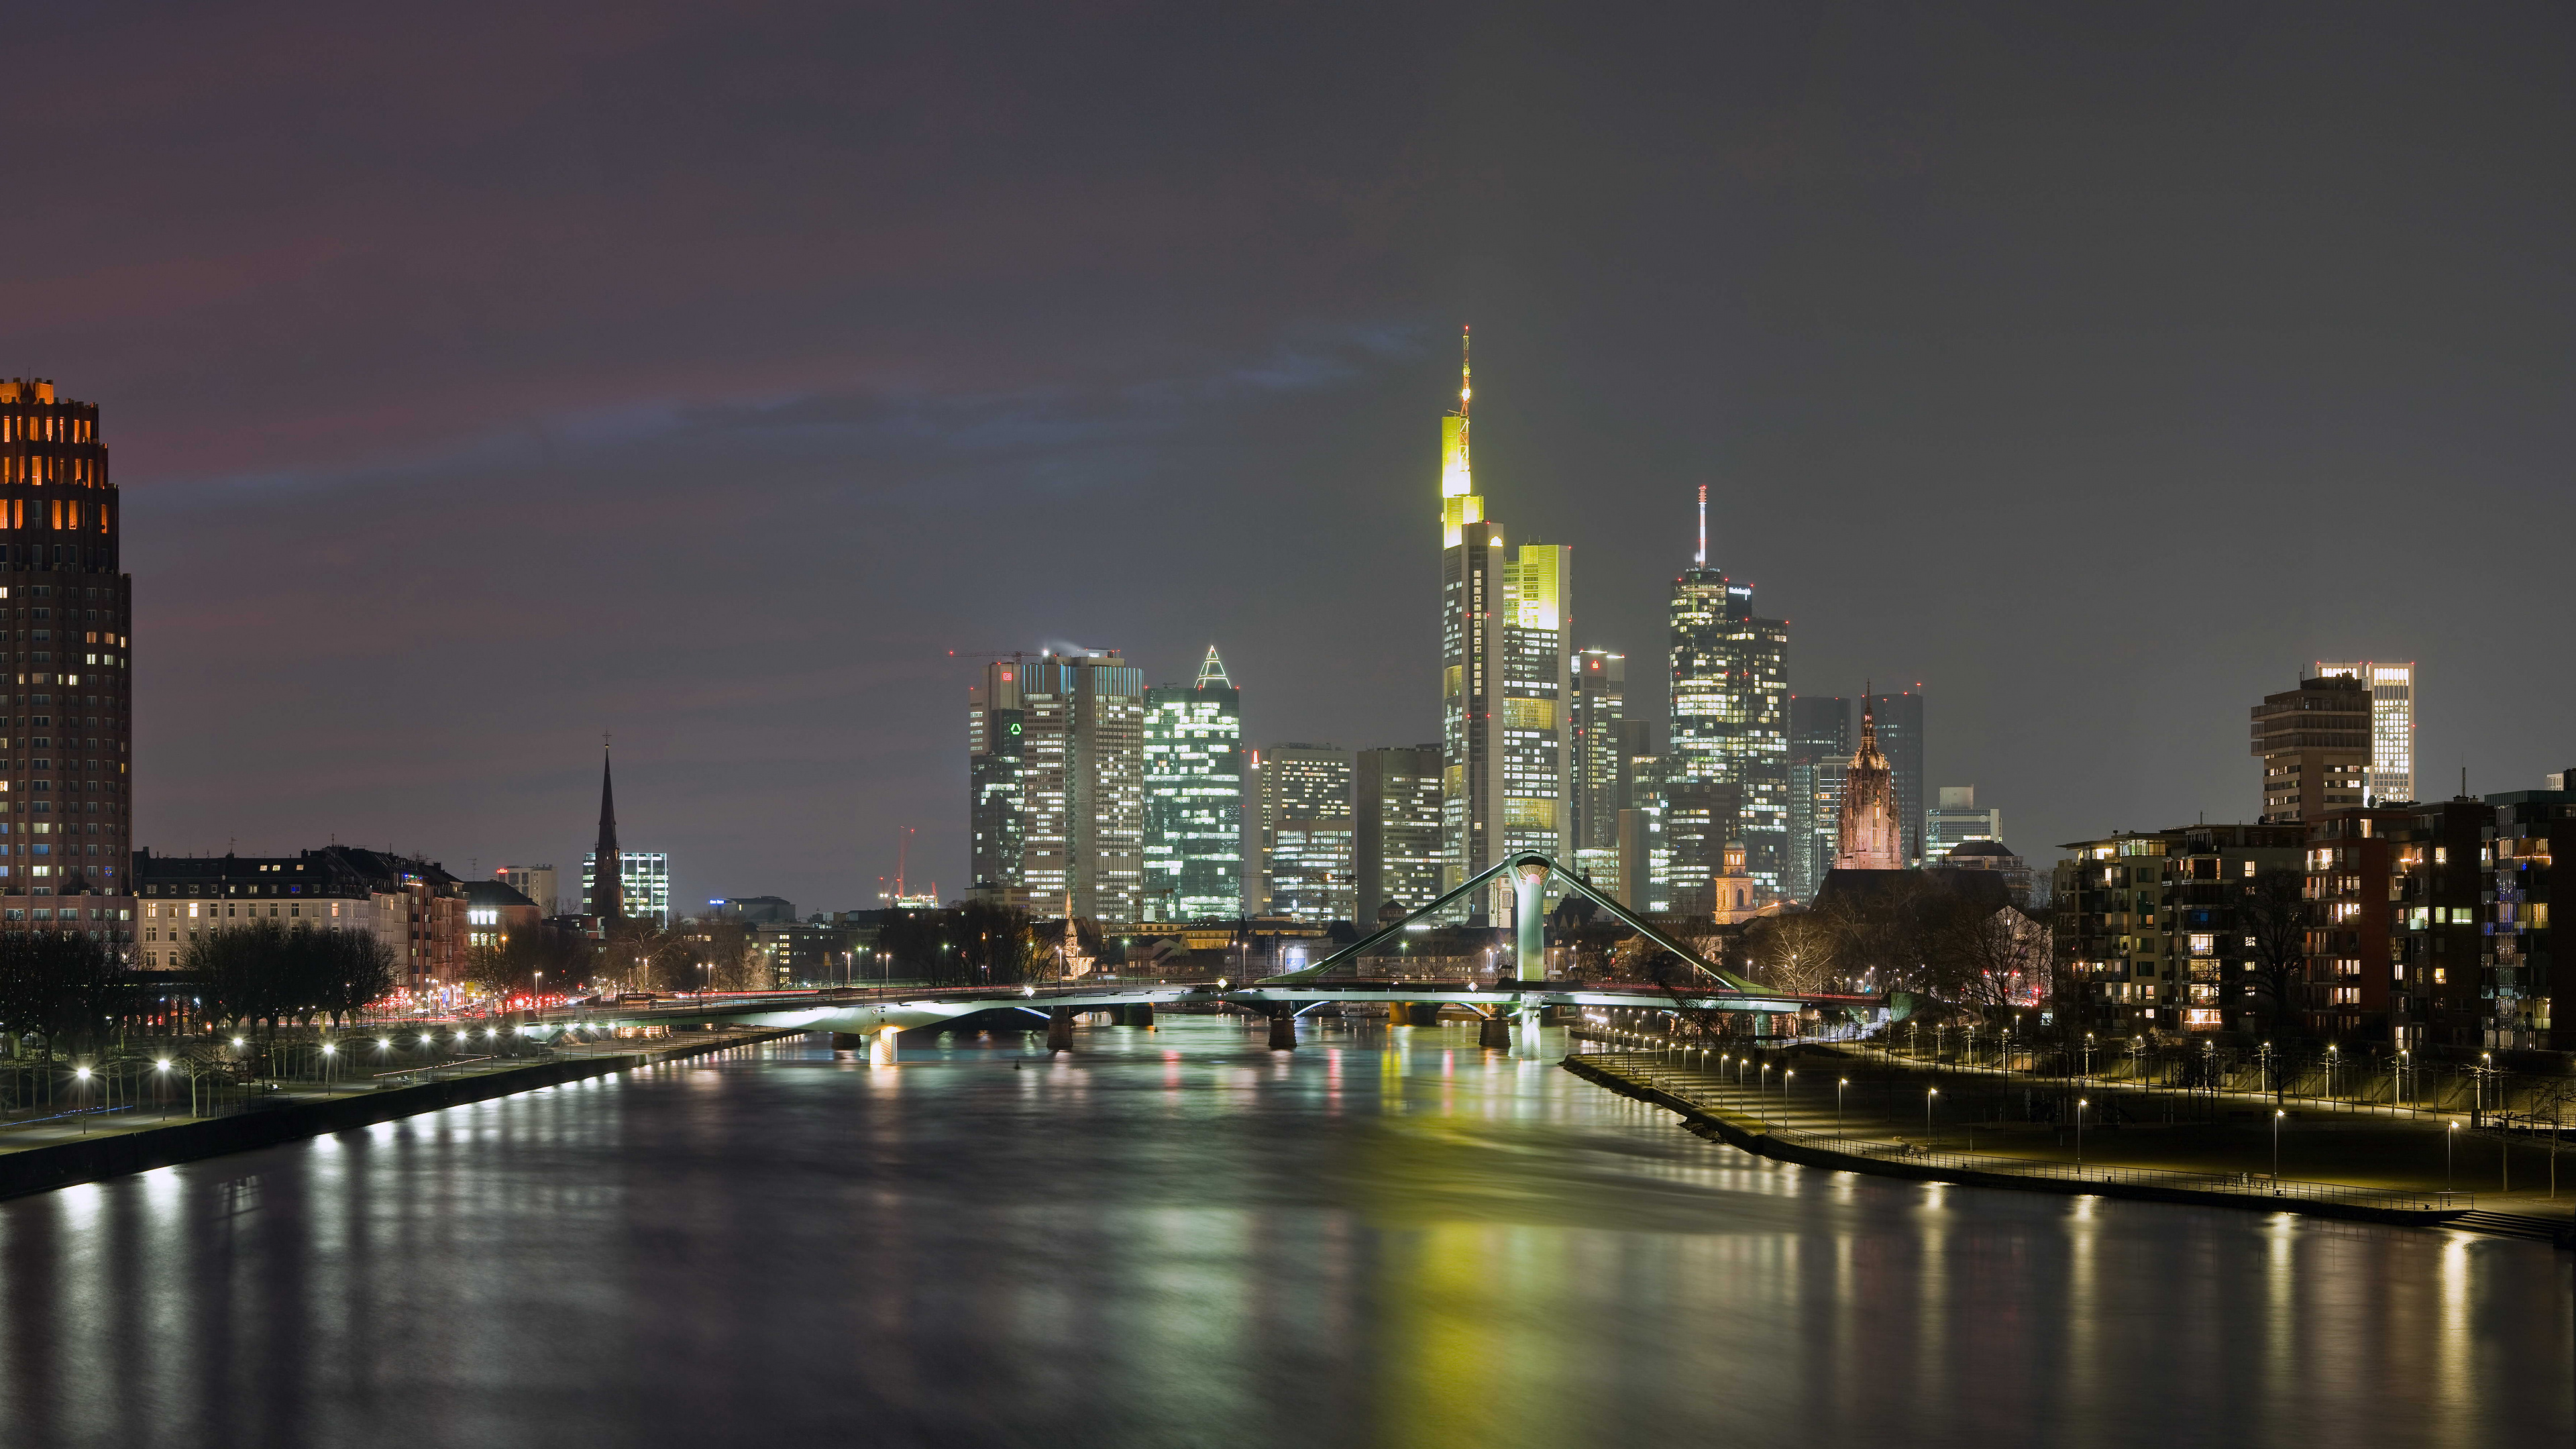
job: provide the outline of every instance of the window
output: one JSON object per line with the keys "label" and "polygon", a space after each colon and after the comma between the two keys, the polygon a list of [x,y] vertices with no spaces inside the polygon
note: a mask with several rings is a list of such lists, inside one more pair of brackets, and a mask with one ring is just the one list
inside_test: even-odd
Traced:
{"label": "window", "polygon": [[2257,872],[2255,861],[2249,859],[2243,862],[2242,875],[2247,878],[2253,878]]}

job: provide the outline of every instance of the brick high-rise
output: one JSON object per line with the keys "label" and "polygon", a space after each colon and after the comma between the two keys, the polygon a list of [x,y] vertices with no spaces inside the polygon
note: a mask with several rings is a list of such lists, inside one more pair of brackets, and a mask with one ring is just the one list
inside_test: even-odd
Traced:
{"label": "brick high-rise", "polygon": [[58,398],[50,380],[0,380],[0,603],[8,612],[0,662],[7,691],[0,754],[0,923],[11,929],[86,930],[125,953],[132,938],[131,849],[130,578],[119,571],[120,501],[110,480],[97,405]]}

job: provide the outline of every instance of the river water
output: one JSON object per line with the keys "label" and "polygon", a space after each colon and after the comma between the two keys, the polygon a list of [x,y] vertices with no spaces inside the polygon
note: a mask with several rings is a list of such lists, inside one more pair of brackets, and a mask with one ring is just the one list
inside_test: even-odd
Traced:
{"label": "river water", "polygon": [[2555,1445],[2576,1441],[2570,1263],[2542,1245],[2233,1212],[1912,1185],[1772,1164],[1686,1134],[1673,1119],[1534,1060],[1477,1051],[1467,1028],[1334,1030],[1281,1055],[1227,1021],[1167,1017],[1161,1030],[1099,1029],[1053,1065],[992,1041],[907,1052],[890,1068],[804,1046],[549,1089],[270,1150],[0,1204],[0,1446],[429,1446],[741,1444],[1194,1445]]}

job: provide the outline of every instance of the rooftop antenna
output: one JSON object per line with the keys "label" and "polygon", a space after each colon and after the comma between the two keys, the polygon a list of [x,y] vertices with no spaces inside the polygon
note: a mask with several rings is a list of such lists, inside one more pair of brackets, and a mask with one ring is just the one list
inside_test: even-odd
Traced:
{"label": "rooftop antenna", "polygon": [[1707,563],[1706,542],[1706,515],[1707,487],[1704,483],[1698,487],[1698,540],[1694,566],[1705,569]]}

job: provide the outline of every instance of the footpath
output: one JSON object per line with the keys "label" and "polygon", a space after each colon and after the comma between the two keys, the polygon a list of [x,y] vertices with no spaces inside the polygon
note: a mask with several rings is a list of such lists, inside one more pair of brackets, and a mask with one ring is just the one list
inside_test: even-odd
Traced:
{"label": "footpath", "polygon": [[596,1053],[560,1053],[542,1061],[500,1061],[417,1073],[424,1079],[397,1086],[302,1082],[253,1099],[245,1108],[212,1118],[130,1111],[78,1114],[0,1132],[0,1200],[263,1147],[560,1084],[616,1074],[649,1065],[730,1052],[800,1033],[762,1030],[663,1039]]}
{"label": "footpath", "polygon": [[[2061,1126],[2021,1127],[1926,1120],[1920,1133],[1903,1129],[1879,1103],[1883,1083],[1840,1074],[1814,1057],[1800,1063],[1793,1085],[1773,1069],[1739,1084],[1729,1070],[1695,1053],[1595,1049],[1566,1056],[1564,1069],[1619,1093],[1678,1112],[1692,1131],[1761,1156],[1832,1170],[2016,1190],[2093,1195],[2420,1225],[2442,1225],[2575,1247],[2567,1199],[2543,1200],[2536,1191],[2484,1195],[2451,1188],[2442,1169],[2443,1132],[2419,1130],[2407,1136],[2432,1143],[2434,1171],[2369,1171],[2361,1182],[2312,1180],[2275,1173],[2265,1132],[2220,1128],[2198,1133],[2095,1128],[2077,1137]],[[2350,1131],[2336,1131],[2331,1141],[2345,1152],[2372,1148]],[[1919,1112],[1925,1099],[1918,1094],[1907,1103]]]}

